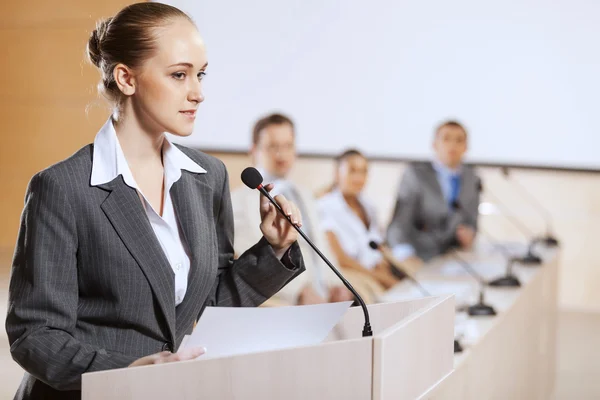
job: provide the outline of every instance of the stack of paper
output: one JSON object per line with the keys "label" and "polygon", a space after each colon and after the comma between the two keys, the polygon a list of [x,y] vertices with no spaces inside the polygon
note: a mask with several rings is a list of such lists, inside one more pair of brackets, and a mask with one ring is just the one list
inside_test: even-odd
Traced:
{"label": "stack of paper", "polygon": [[265,308],[211,307],[206,308],[192,334],[186,337],[179,349],[193,347],[205,347],[207,350],[202,359],[228,356],[318,344],[322,342],[333,328],[347,311],[352,302],[342,302],[326,304],[299,306]]}

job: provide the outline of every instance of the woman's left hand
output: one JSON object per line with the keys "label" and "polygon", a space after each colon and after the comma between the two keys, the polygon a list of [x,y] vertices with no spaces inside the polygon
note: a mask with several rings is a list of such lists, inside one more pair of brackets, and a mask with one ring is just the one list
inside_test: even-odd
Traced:
{"label": "woman's left hand", "polygon": [[[282,257],[290,246],[297,240],[298,234],[288,221],[278,211],[272,203],[266,197],[261,194],[260,205],[261,223],[260,228],[264,236],[273,248],[278,258]],[[300,227],[302,226],[302,217],[299,210],[295,204],[289,201],[282,195],[277,195],[274,199],[280,206],[286,215],[288,215],[292,221]],[[264,187],[269,192],[275,187],[272,183]]]}

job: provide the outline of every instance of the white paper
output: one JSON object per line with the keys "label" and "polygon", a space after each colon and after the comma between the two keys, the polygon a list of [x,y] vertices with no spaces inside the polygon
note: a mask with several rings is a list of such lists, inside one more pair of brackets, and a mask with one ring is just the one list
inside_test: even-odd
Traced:
{"label": "white paper", "polygon": [[229,356],[317,344],[322,342],[345,313],[352,302],[344,302],[314,305],[282,307],[249,308],[229,307],[210,307],[206,308],[193,332],[184,344],[185,348],[196,347],[204,347],[208,349],[201,359]]}
{"label": "white paper", "polygon": [[[477,282],[464,281],[448,281],[442,280],[420,279],[420,284],[433,296],[449,294],[455,294],[457,307],[464,304],[472,304],[477,298],[478,290],[478,286]],[[379,301],[386,303],[425,297],[407,278],[399,283],[379,297]]]}
{"label": "white paper", "polygon": [[[468,261],[469,266],[479,275],[486,280],[493,279],[503,275],[506,270],[506,265],[508,261],[500,259],[495,262],[474,262]],[[428,276],[426,274],[433,272],[446,277],[466,277],[475,280],[461,263],[450,259],[449,261],[442,264],[422,273],[419,271],[418,277],[422,280],[421,276]]]}

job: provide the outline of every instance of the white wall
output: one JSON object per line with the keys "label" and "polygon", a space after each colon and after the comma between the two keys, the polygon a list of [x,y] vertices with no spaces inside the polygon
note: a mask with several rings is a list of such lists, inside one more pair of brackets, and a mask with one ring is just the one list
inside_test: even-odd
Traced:
{"label": "white wall", "polygon": [[297,122],[301,152],[336,153],[349,146],[356,146],[372,155],[420,158],[429,156],[432,129],[440,121],[450,117],[464,121],[472,135],[470,158],[474,161],[594,168],[600,168],[600,134],[595,116],[600,108],[600,52],[597,47],[600,34],[600,2],[591,0],[510,0],[492,3],[473,0],[446,1],[442,0],[419,1],[300,0],[220,1],[171,0],[173,4],[189,12],[196,21],[207,43],[209,66],[205,86],[207,100],[202,106],[195,134],[190,138],[191,144],[209,149],[244,150],[248,148],[252,122],[267,111],[280,110],[290,114]]}

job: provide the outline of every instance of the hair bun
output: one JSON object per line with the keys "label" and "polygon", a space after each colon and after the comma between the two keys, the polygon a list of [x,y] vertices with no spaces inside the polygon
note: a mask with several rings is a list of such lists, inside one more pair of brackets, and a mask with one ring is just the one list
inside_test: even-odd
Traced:
{"label": "hair bun", "polygon": [[96,25],[96,29],[92,32],[88,41],[87,50],[88,56],[90,60],[96,67],[101,68],[101,64],[103,59],[102,52],[102,43],[107,32],[111,21],[112,21],[112,17],[110,17],[99,21]]}

